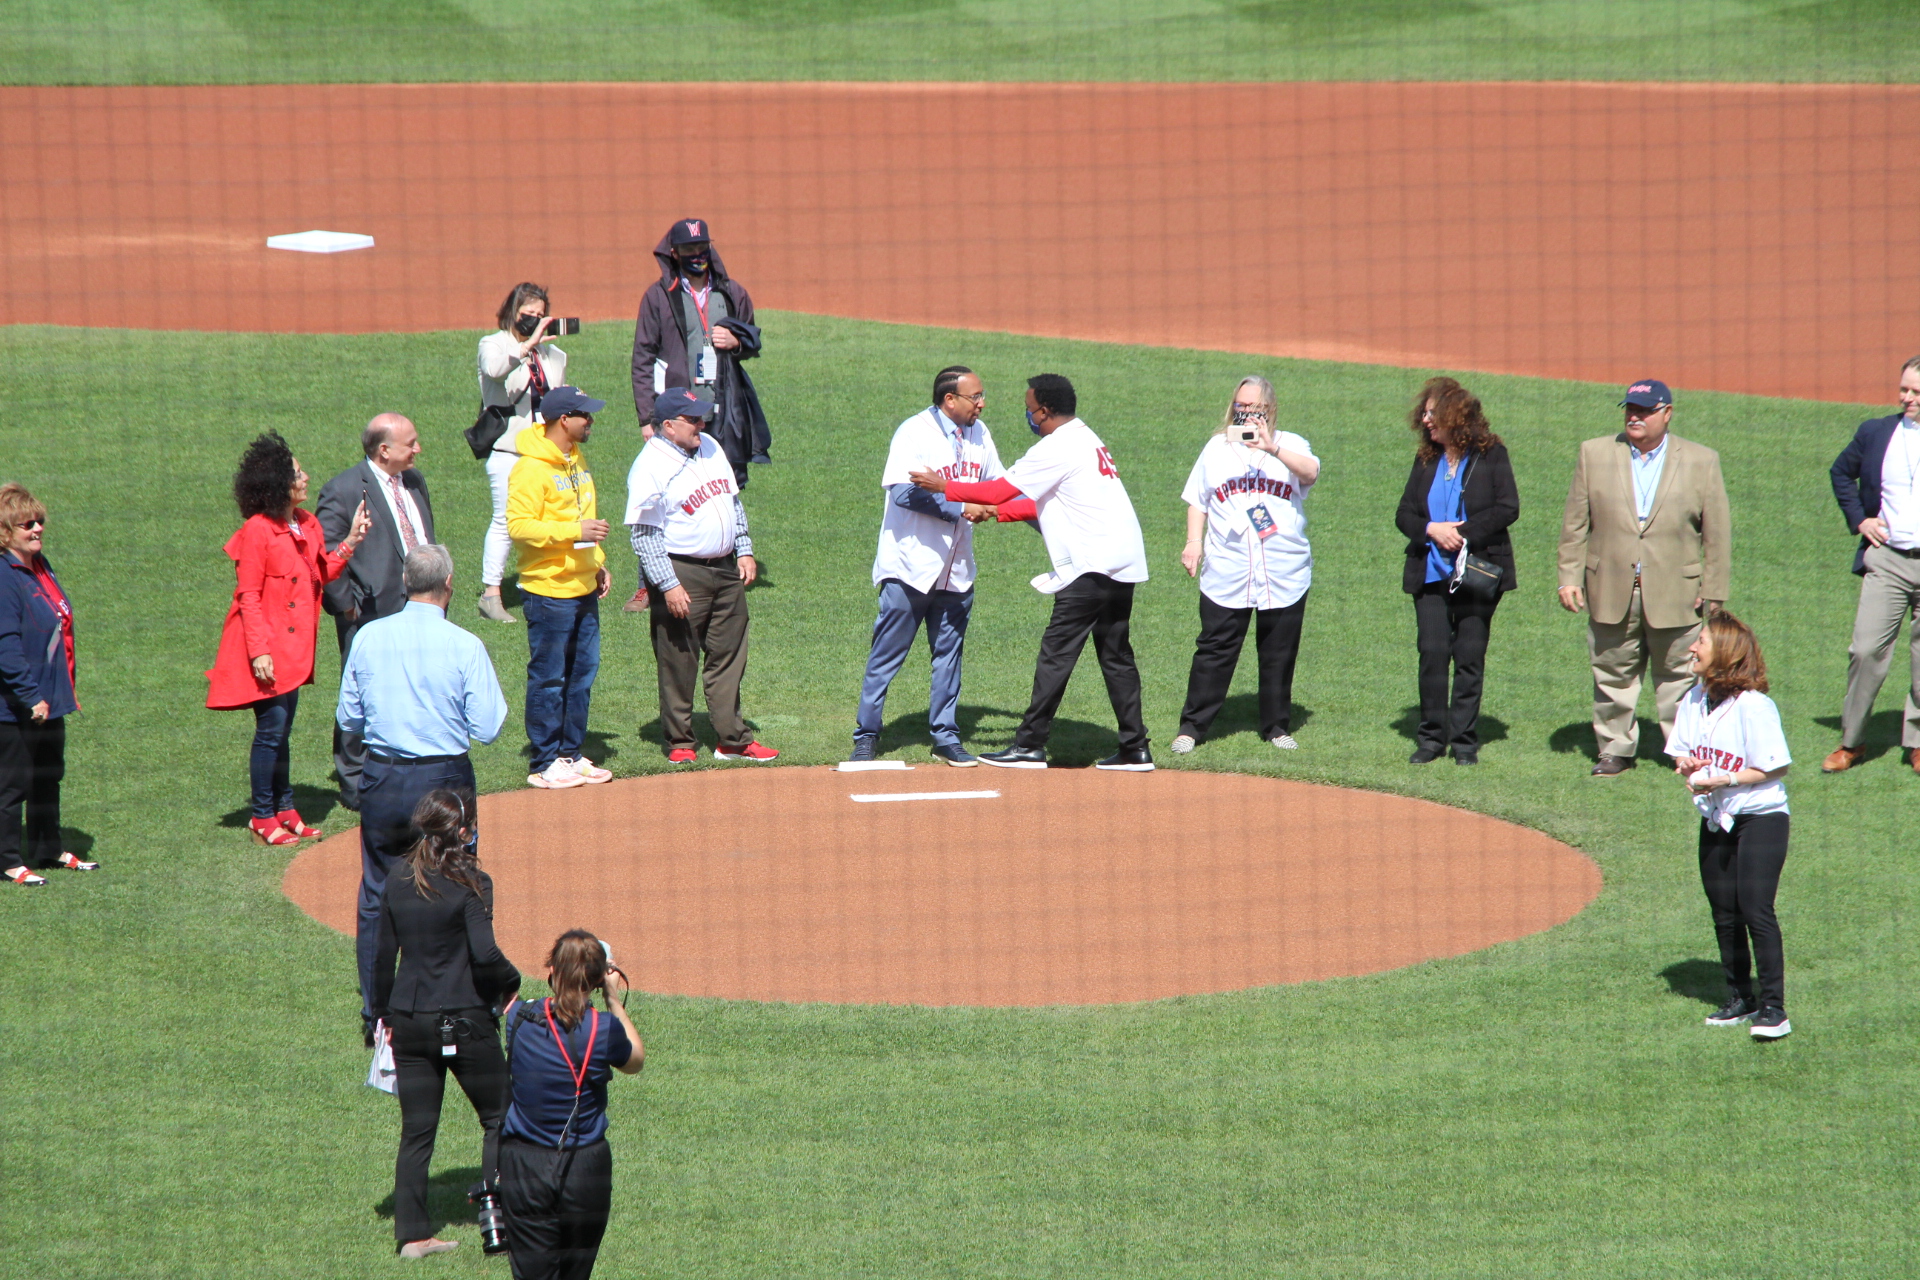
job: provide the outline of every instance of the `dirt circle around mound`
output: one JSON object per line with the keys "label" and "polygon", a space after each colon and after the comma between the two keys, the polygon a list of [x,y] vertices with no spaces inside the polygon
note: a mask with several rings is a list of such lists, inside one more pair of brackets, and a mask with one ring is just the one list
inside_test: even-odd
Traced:
{"label": "dirt circle around mound", "polygon": [[[627,779],[560,792],[520,790],[481,797],[481,855],[496,884],[496,928],[502,947],[523,971],[536,972],[549,944],[568,927],[588,927],[609,941],[639,989],[658,994],[770,1001],[946,1006],[1045,1006],[1132,1002],[1379,972],[1515,940],[1566,922],[1599,894],[1602,875],[1588,857],[1537,832],[1478,814],[1402,797],[1252,776],[1165,770],[1147,775],[1082,771],[918,769],[844,774],[828,768],[726,769]],[[300,852],[283,877],[286,895],[321,924],[352,934],[359,873],[358,828]]]}

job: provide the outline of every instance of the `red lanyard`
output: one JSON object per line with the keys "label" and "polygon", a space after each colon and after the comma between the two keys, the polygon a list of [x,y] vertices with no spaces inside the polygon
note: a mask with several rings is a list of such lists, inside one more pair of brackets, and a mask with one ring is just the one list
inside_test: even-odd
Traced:
{"label": "red lanyard", "polygon": [[712,287],[710,283],[705,289],[697,290],[688,282],[687,289],[688,295],[694,302],[697,309],[703,334],[710,334],[711,327],[708,321],[708,303]]}
{"label": "red lanyard", "polygon": [[577,1070],[551,1015],[551,999],[547,998],[543,1004],[546,1020],[562,1058],[576,1084],[576,1095],[583,1090],[598,1029],[599,1010],[590,1010],[592,1017],[589,1037],[579,1066]]}

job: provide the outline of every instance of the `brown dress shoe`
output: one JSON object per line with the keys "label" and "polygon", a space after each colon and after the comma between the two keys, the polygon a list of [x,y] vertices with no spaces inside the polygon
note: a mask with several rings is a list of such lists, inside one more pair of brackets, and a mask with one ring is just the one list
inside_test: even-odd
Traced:
{"label": "brown dress shoe", "polygon": [[643,587],[636,591],[623,607],[623,611],[629,613],[638,613],[647,611],[649,607],[649,592],[647,588]]}
{"label": "brown dress shoe", "polygon": [[1909,763],[1917,774],[1920,774],[1920,748],[1916,748],[1909,752]]}
{"label": "brown dress shoe", "polygon": [[1590,776],[1605,778],[1616,777],[1627,770],[1634,768],[1636,763],[1632,757],[1601,755]]}
{"label": "brown dress shoe", "polygon": [[1822,763],[1822,772],[1831,774],[1846,771],[1858,763],[1863,752],[1859,749],[1847,747],[1843,745],[1834,750]]}

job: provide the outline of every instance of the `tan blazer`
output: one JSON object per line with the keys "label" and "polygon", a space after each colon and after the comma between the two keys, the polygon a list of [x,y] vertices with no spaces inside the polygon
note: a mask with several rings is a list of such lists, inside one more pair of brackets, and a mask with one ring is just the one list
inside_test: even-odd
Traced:
{"label": "tan blazer", "polygon": [[1730,514],[1717,451],[1668,434],[1666,457],[1645,530],[1639,527],[1630,468],[1630,445],[1623,433],[1583,442],[1566,505],[1559,545],[1559,585],[1584,587],[1591,619],[1602,624],[1620,623],[1629,609],[1636,563],[1641,564],[1642,607],[1647,625],[1659,628],[1691,626],[1697,619],[1693,600],[1726,601],[1730,578]]}

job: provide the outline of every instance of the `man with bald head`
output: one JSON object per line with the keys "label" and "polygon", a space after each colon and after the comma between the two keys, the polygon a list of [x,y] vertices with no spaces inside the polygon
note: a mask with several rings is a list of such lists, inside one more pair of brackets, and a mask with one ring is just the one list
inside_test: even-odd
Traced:
{"label": "man with bald head", "polygon": [[[417,546],[434,544],[434,524],[426,483],[414,464],[422,448],[413,422],[392,412],[377,414],[361,433],[365,461],[330,479],[320,492],[316,511],[329,545],[346,535],[354,510],[364,501],[372,521],[363,543],[345,571],[324,589],[323,605],[334,618],[343,661],[356,632],[365,623],[400,612],[408,601],[402,570],[406,555]],[[358,734],[335,727],[334,752],[344,806],[358,812],[358,789],[366,750]]]}

